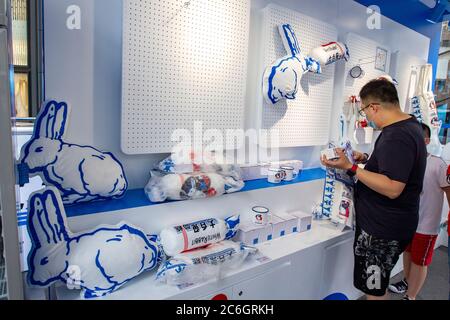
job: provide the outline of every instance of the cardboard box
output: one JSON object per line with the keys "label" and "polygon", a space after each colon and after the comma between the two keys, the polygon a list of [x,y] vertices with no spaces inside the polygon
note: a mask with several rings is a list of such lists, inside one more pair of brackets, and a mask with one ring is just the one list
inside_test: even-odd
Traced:
{"label": "cardboard box", "polygon": [[247,245],[252,246],[256,245],[265,241],[267,241],[262,239],[265,235],[265,231],[264,233],[265,227],[263,226],[259,226],[249,222],[250,223],[241,224],[235,237],[233,238],[236,240],[242,242]]}
{"label": "cardboard box", "polygon": [[264,242],[269,241],[273,239],[273,227],[271,223],[269,223],[264,227],[262,228],[261,233],[261,242]]}
{"label": "cardboard box", "polygon": [[280,212],[282,213],[277,213],[276,216],[284,220],[285,222],[285,234],[282,234],[282,236],[297,232],[298,232],[298,230],[299,218],[290,214],[286,212]]}
{"label": "cardboard box", "polygon": [[310,230],[312,226],[312,214],[310,214],[300,211],[291,211],[293,212],[288,212],[289,214],[294,216],[298,218],[298,232],[304,232]]}
{"label": "cardboard box", "polygon": [[328,160],[332,160],[340,158],[336,151],[335,148],[330,148],[321,151],[321,157],[326,156],[324,157]]}
{"label": "cardboard box", "polygon": [[272,226],[272,239],[275,239],[284,236],[286,233],[286,221],[282,219],[275,215],[272,215],[271,223],[270,223]]}

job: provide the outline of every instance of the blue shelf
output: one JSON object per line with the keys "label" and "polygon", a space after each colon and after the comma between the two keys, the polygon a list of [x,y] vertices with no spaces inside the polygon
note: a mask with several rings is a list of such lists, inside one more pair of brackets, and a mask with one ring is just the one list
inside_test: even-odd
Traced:
{"label": "blue shelf", "polygon": [[[66,213],[68,217],[74,217],[108,212],[147,206],[160,205],[165,203],[154,203],[148,200],[147,196],[145,194],[144,189],[135,189],[131,190],[128,190],[123,198],[119,199],[97,202],[86,204],[82,204],[66,207]],[[240,192],[244,192],[267,188],[271,188],[288,185],[317,180],[325,178],[325,171],[320,168],[303,170],[299,176],[294,180],[290,182],[283,182],[279,184],[272,184],[267,181],[267,179],[263,179],[247,181],[245,187]],[[171,203],[175,201],[167,201]]]}

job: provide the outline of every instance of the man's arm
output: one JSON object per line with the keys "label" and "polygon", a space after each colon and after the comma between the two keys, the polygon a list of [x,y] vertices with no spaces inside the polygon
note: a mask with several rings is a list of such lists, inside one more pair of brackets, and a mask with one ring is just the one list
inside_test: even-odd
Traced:
{"label": "man's arm", "polygon": [[[386,176],[381,174],[371,172],[358,167],[356,175],[359,180],[368,187],[373,190],[391,199],[395,199],[399,197],[402,193],[406,185],[407,184],[397,181],[393,180]],[[450,188],[449,193],[450,195]]]}
{"label": "man's arm", "polygon": [[[391,199],[395,199],[399,197],[407,184],[397,181],[391,179],[385,175],[380,174],[369,171],[358,167],[356,175],[359,180],[371,189]],[[327,160],[324,156],[321,160],[325,166],[337,168],[347,170],[351,169],[353,165],[348,159],[341,148],[336,150],[340,158],[336,160]]]}

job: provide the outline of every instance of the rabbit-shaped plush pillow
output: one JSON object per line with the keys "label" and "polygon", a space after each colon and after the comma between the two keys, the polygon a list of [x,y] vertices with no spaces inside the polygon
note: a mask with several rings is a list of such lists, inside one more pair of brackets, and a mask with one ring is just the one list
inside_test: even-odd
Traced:
{"label": "rabbit-shaped plush pillow", "polygon": [[32,243],[32,247],[28,256],[29,271],[28,278],[30,285],[37,287],[47,287],[58,281],[62,281],[72,288],[80,288],[83,297],[88,299],[104,296],[117,290],[138,275],[157,266],[162,261],[163,253],[157,235],[149,235],[137,228],[124,223],[114,226],[100,226],[96,229],[86,232],[74,234],[69,230],[65,213],[60,194],[56,188],[50,187],[31,194],[29,201],[29,212],[28,229]]}
{"label": "rabbit-shaped plush pillow", "polygon": [[275,61],[272,65],[268,66],[265,71],[263,77],[263,94],[267,103],[271,104],[275,104],[282,99],[295,99],[298,91],[298,84],[303,74],[309,72],[321,73],[321,67],[319,62],[309,57],[303,56],[296,36],[292,26],[288,24],[278,26],[279,32],[288,55]]}
{"label": "rabbit-shaped plush pillow", "polygon": [[348,47],[344,44],[336,42],[332,42],[313,49],[308,56],[303,55],[293,27],[288,24],[281,24],[278,28],[284,47],[288,54],[276,61],[266,68],[263,77],[263,93],[265,100],[268,104],[275,104],[281,100],[286,99],[290,100],[295,99],[298,91],[298,85],[303,74],[310,72],[321,74],[323,66],[333,63],[341,59],[348,60],[349,56]]}
{"label": "rabbit-shaped plush pillow", "polygon": [[84,202],[103,200],[111,198],[117,198],[123,196],[128,187],[128,183],[121,163],[110,153],[102,152],[90,146],[83,146],[69,143],[64,140],[64,134],[67,127],[69,108],[65,102],[50,101],[44,104],[42,109],[36,119],[34,131],[31,139],[22,147],[20,162],[28,167],[31,176],[39,175],[46,185],[56,187],[61,194],[64,204],[69,205]]}

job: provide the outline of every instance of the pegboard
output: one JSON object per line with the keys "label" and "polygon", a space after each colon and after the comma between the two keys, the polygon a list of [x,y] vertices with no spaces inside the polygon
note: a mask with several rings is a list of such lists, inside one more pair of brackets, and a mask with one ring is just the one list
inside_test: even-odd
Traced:
{"label": "pegboard", "polygon": [[415,93],[416,86],[418,81],[420,69],[417,67],[419,66],[427,64],[426,60],[416,56],[401,51],[397,51],[392,54],[391,71],[392,76],[398,81],[398,86],[397,88],[399,96],[401,109],[409,113],[409,100]]}
{"label": "pegboard", "polygon": [[[262,97],[261,89],[259,90],[260,104],[256,126],[262,129],[274,129],[279,131],[280,147],[289,147],[323,145],[328,142],[330,117],[334,86],[335,64],[323,66],[323,74],[306,73],[300,81],[299,90],[295,100],[283,100],[274,105],[266,103]],[[287,54],[276,26],[288,23],[294,28],[303,54],[306,55],[314,48],[329,42],[336,41],[338,34],[334,26],[312,18],[295,11],[276,5],[271,4],[263,9],[262,26],[262,44],[261,75],[259,81],[261,83],[263,71],[272,63]]]}
{"label": "pegboard", "polygon": [[[350,53],[350,58],[346,66],[344,76],[345,81],[344,90],[344,103],[350,96],[354,95],[358,96],[361,89],[366,83],[383,75],[390,74],[390,59],[391,54],[389,48],[383,45],[371,40],[353,33],[349,33],[346,40]],[[381,48],[387,51],[387,58],[385,71],[381,71],[375,68],[375,58],[377,50],[377,47]],[[361,67],[364,71],[364,75],[356,79],[352,78],[349,73],[352,68],[361,63]]]}
{"label": "pegboard", "polygon": [[171,141],[172,133],[177,129],[187,129],[193,134],[195,121],[202,121],[202,131],[210,129],[243,129],[247,70],[250,10],[250,0],[123,0],[123,42],[121,144],[123,152],[130,154],[164,153],[171,151],[176,142]]}

